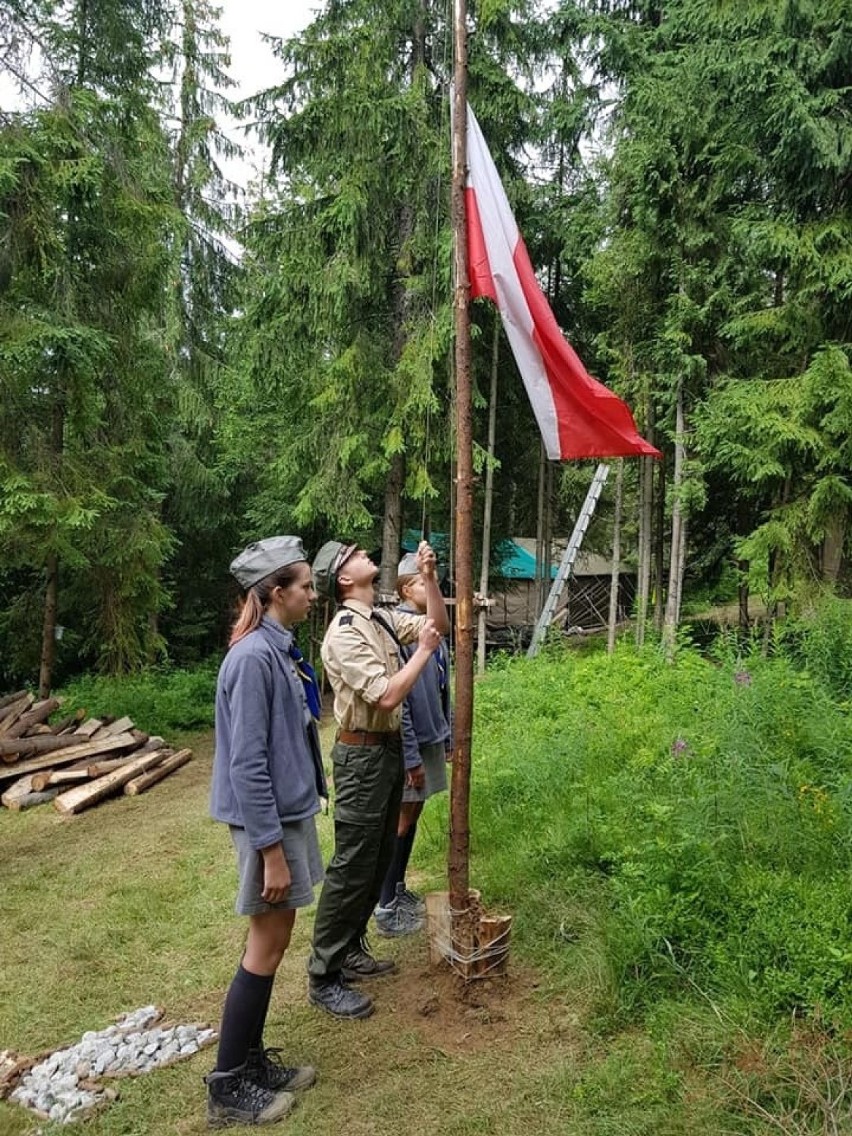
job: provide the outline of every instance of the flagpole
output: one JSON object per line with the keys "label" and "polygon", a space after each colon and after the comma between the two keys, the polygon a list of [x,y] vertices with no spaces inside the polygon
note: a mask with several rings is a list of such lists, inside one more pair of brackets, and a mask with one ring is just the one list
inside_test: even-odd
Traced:
{"label": "flagpole", "polygon": [[454,0],[454,66],[452,152],[452,222],[454,237],[454,269],[456,454],[455,573],[456,597],[454,731],[454,756],[451,781],[448,876],[453,946],[457,955],[465,934],[462,924],[469,924],[469,809],[473,699],[474,637],[472,559],[473,479],[472,442],[472,401],[468,258],[466,228],[465,188],[467,172],[467,0]]}

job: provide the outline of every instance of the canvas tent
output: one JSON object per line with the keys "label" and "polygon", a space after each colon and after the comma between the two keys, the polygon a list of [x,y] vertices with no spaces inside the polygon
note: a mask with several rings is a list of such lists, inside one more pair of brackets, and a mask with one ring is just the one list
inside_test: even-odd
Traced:
{"label": "canvas tent", "polygon": [[[534,538],[515,537],[498,542],[492,552],[488,594],[491,601],[486,623],[488,643],[492,646],[525,647],[529,642],[541,608],[543,582],[536,578],[536,542]],[[607,627],[611,579],[611,561],[604,556],[580,549],[573,571],[562,593],[553,623],[566,629],[577,628],[585,631]],[[619,585],[619,621],[628,617],[634,599],[636,583],[635,569],[621,569]],[[552,547],[552,560],[544,595],[555,577],[567,540],[555,540]],[[447,563],[448,541],[445,534],[435,533],[430,538],[442,565]],[[407,551],[415,551],[419,536],[410,530],[405,533],[403,548]]]}
{"label": "canvas tent", "polygon": [[[542,581],[536,578],[536,541],[531,538],[516,537],[499,543],[495,548],[489,593],[493,602],[487,617],[487,633],[490,642],[525,645],[538,618],[542,602]],[[607,625],[611,579],[611,562],[600,554],[579,550],[573,571],[561,595],[554,622],[557,626],[587,630],[603,628]],[[618,620],[627,618],[635,592],[635,572],[628,570],[620,572]],[[565,541],[555,541],[552,550],[553,559],[544,589],[546,593],[555,577],[565,545]]]}

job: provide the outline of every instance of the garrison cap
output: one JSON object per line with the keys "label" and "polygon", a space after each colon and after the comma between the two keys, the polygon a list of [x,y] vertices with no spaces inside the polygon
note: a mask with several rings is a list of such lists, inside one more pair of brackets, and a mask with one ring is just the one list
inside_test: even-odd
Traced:
{"label": "garrison cap", "polygon": [[398,577],[420,573],[420,567],[416,553],[406,553],[399,562],[397,573]]}
{"label": "garrison cap", "polygon": [[337,541],[328,541],[319,550],[313,562],[312,568],[314,588],[320,594],[332,600],[337,599],[337,574],[348,559],[357,550],[358,545],[354,543],[348,544]]}
{"label": "garrison cap", "polygon": [[288,565],[307,560],[300,537],[292,536],[274,536],[249,544],[232,562],[229,569],[244,589],[249,589],[271,574]]}

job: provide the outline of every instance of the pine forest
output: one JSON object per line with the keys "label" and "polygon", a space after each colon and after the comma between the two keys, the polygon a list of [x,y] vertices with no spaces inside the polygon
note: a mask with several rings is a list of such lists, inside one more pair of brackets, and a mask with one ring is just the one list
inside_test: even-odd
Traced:
{"label": "pine forest", "polygon": [[[209,0],[7,0],[0,15],[3,70],[19,95],[0,120],[0,587],[0,684],[10,689],[38,674],[42,690],[88,669],[118,674],[154,664],[190,665],[220,649],[233,598],[226,562],[247,541],[274,532],[300,532],[311,550],[332,534],[360,541],[393,562],[405,531],[451,533],[453,513],[452,243],[449,220],[451,23],[447,5],[425,0],[328,0],[298,37],[273,43],[281,80],[238,105],[231,100],[228,48]],[[747,625],[749,595],[768,622],[825,589],[844,589],[851,491],[852,16],[842,0],[482,0],[470,6],[469,93],[554,315],[590,371],[628,402],[640,430],[665,456],[623,462],[621,557],[639,573],[634,613],[639,630],[674,631],[691,603],[739,603]],[[491,303],[474,303],[476,532],[481,535],[485,473],[494,481],[491,547],[519,533],[546,539],[569,533],[595,466],[545,461],[529,405]],[[269,154],[263,175],[239,195],[222,170],[244,136],[224,125],[250,126]],[[615,476],[587,537],[587,548],[612,554]]]}

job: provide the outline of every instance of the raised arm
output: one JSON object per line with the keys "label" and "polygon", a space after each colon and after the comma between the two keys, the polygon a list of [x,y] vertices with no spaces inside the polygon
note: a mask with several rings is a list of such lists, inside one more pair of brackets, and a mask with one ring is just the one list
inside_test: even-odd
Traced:
{"label": "raised arm", "polygon": [[421,541],[418,548],[417,556],[420,574],[424,582],[426,595],[426,616],[432,620],[436,629],[441,636],[446,635],[450,629],[449,619],[444,598],[439,589],[436,570],[436,555],[427,541]]}

